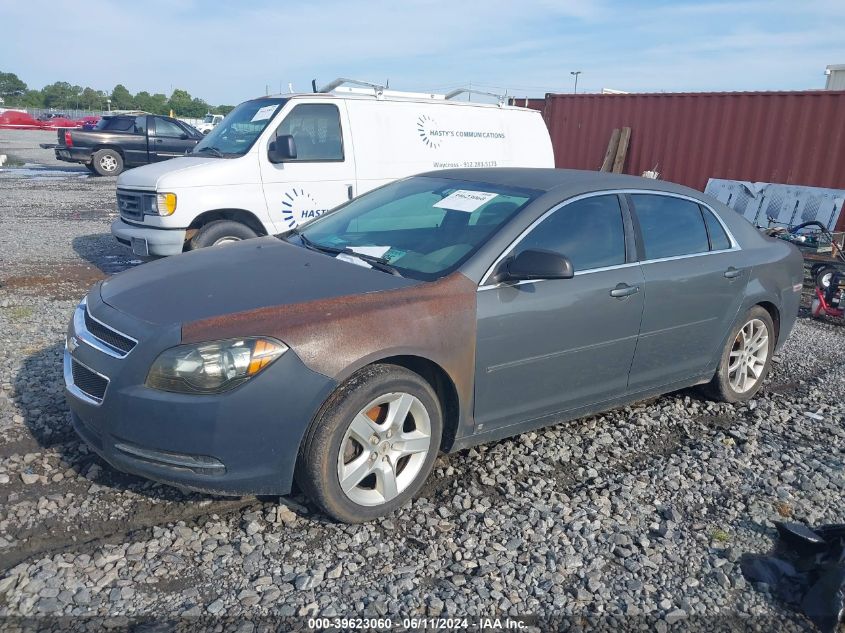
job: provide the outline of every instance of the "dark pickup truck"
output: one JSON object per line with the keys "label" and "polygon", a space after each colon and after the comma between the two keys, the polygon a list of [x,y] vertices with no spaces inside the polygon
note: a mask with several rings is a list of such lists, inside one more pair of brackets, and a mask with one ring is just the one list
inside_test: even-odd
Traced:
{"label": "dark pickup truck", "polygon": [[115,176],[127,168],[168,159],[189,153],[196,144],[204,138],[198,130],[171,117],[152,115],[116,115],[103,117],[93,130],[69,129],[58,129],[58,144],[41,144],[42,148],[53,149],[58,160],[85,164],[92,172],[102,176]]}

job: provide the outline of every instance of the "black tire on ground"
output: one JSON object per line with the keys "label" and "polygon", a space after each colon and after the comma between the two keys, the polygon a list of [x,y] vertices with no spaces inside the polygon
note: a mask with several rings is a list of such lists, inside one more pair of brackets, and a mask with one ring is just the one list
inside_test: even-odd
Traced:
{"label": "black tire on ground", "polygon": [[830,276],[838,270],[834,267],[830,266],[822,266],[817,269],[814,277],[815,285],[825,291],[828,287],[830,282]]}
{"label": "black tire on ground", "polygon": [[124,168],[124,163],[123,158],[117,150],[109,149],[101,149],[94,153],[92,159],[92,166],[95,173],[101,176],[115,176],[121,173]]}
{"label": "black tire on ground", "polygon": [[249,227],[242,223],[230,220],[217,220],[204,225],[193,237],[190,241],[190,250],[225,244],[252,238],[257,237],[257,233]]}
{"label": "black tire on ground", "polygon": [[[439,451],[443,423],[440,403],[430,384],[419,375],[403,367],[389,364],[376,364],[364,368],[355,373],[328,398],[307,430],[301,445],[296,470],[296,481],[301,490],[328,515],[341,522],[356,523],[370,521],[388,514],[400,507],[416,495],[429,475]],[[417,398],[425,409],[430,421],[430,444],[417,474],[398,495],[391,500],[377,505],[363,505],[355,502],[341,489],[338,462],[346,432],[356,415],[370,403],[384,395],[398,393],[409,394]]]}
{"label": "black tire on ground", "polygon": [[[716,373],[708,384],[702,386],[701,390],[705,396],[713,400],[734,403],[748,400],[754,396],[760,388],[766,377],[770,368],[776,337],[774,325],[770,314],[762,307],[758,305],[751,308],[745,316],[731,332],[722,353]],[[738,392],[730,385],[729,367],[730,355],[741,329],[754,319],[758,319],[765,324],[768,335],[767,354],[764,366],[754,385],[744,392]]]}
{"label": "black tire on ground", "polygon": [[92,173],[95,174],[97,173],[93,165],[93,163],[84,163],[85,167]]}

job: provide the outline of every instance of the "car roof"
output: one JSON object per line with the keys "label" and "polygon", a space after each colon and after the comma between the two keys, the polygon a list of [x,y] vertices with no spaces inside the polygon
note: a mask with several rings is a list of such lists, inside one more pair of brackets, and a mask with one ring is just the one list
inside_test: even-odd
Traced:
{"label": "car roof", "polygon": [[433,177],[487,183],[497,185],[524,188],[545,192],[554,192],[568,195],[581,192],[623,189],[636,189],[664,191],[700,198],[703,193],[671,182],[621,174],[583,170],[540,168],[517,168],[491,168],[451,169],[426,172],[419,175]]}

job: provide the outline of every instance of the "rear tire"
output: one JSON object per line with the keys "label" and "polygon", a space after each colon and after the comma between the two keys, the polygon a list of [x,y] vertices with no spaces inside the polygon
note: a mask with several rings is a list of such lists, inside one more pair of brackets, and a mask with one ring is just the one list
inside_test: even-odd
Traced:
{"label": "rear tire", "polygon": [[193,237],[190,241],[190,249],[193,250],[206,247],[223,245],[257,237],[256,232],[242,223],[230,220],[217,220],[204,225]]}
{"label": "rear tire", "polygon": [[377,364],[358,371],[329,397],[306,432],[300,451],[296,472],[297,483],[307,496],[327,514],[339,521],[350,523],[370,521],[391,513],[411,499],[420,489],[429,475],[439,451],[443,424],[440,404],[431,385],[416,373],[397,365]]}
{"label": "rear tire", "polygon": [[95,152],[93,155],[92,165],[94,172],[101,176],[115,176],[121,173],[124,168],[124,163],[123,158],[117,150],[109,149],[102,149]]}
{"label": "rear tire", "polygon": [[775,342],[776,332],[770,314],[760,306],[754,306],[731,332],[721,356],[717,370],[710,383],[702,387],[702,391],[709,399],[732,403],[745,401],[753,397],[760,388],[770,368]]}

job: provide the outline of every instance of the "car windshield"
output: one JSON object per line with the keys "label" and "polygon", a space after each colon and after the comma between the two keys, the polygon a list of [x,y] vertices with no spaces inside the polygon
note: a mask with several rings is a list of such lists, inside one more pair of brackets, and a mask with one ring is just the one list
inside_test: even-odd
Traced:
{"label": "car windshield", "polygon": [[203,121],[206,123],[212,123],[214,119],[214,115],[210,114],[208,114],[204,117]]}
{"label": "car windshield", "polygon": [[288,101],[280,98],[270,99],[265,98],[245,102],[236,107],[197,144],[192,152],[205,156],[242,156],[250,149],[281,107]]}
{"label": "car windshield", "polygon": [[[342,257],[355,263],[387,265],[403,276],[424,280],[434,280],[452,272],[476,252],[488,239],[541,192],[479,182],[430,177],[414,177],[392,183],[353,200],[288,236],[290,242],[298,237],[302,245]],[[364,260],[357,260],[356,254],[363,256]]]}

